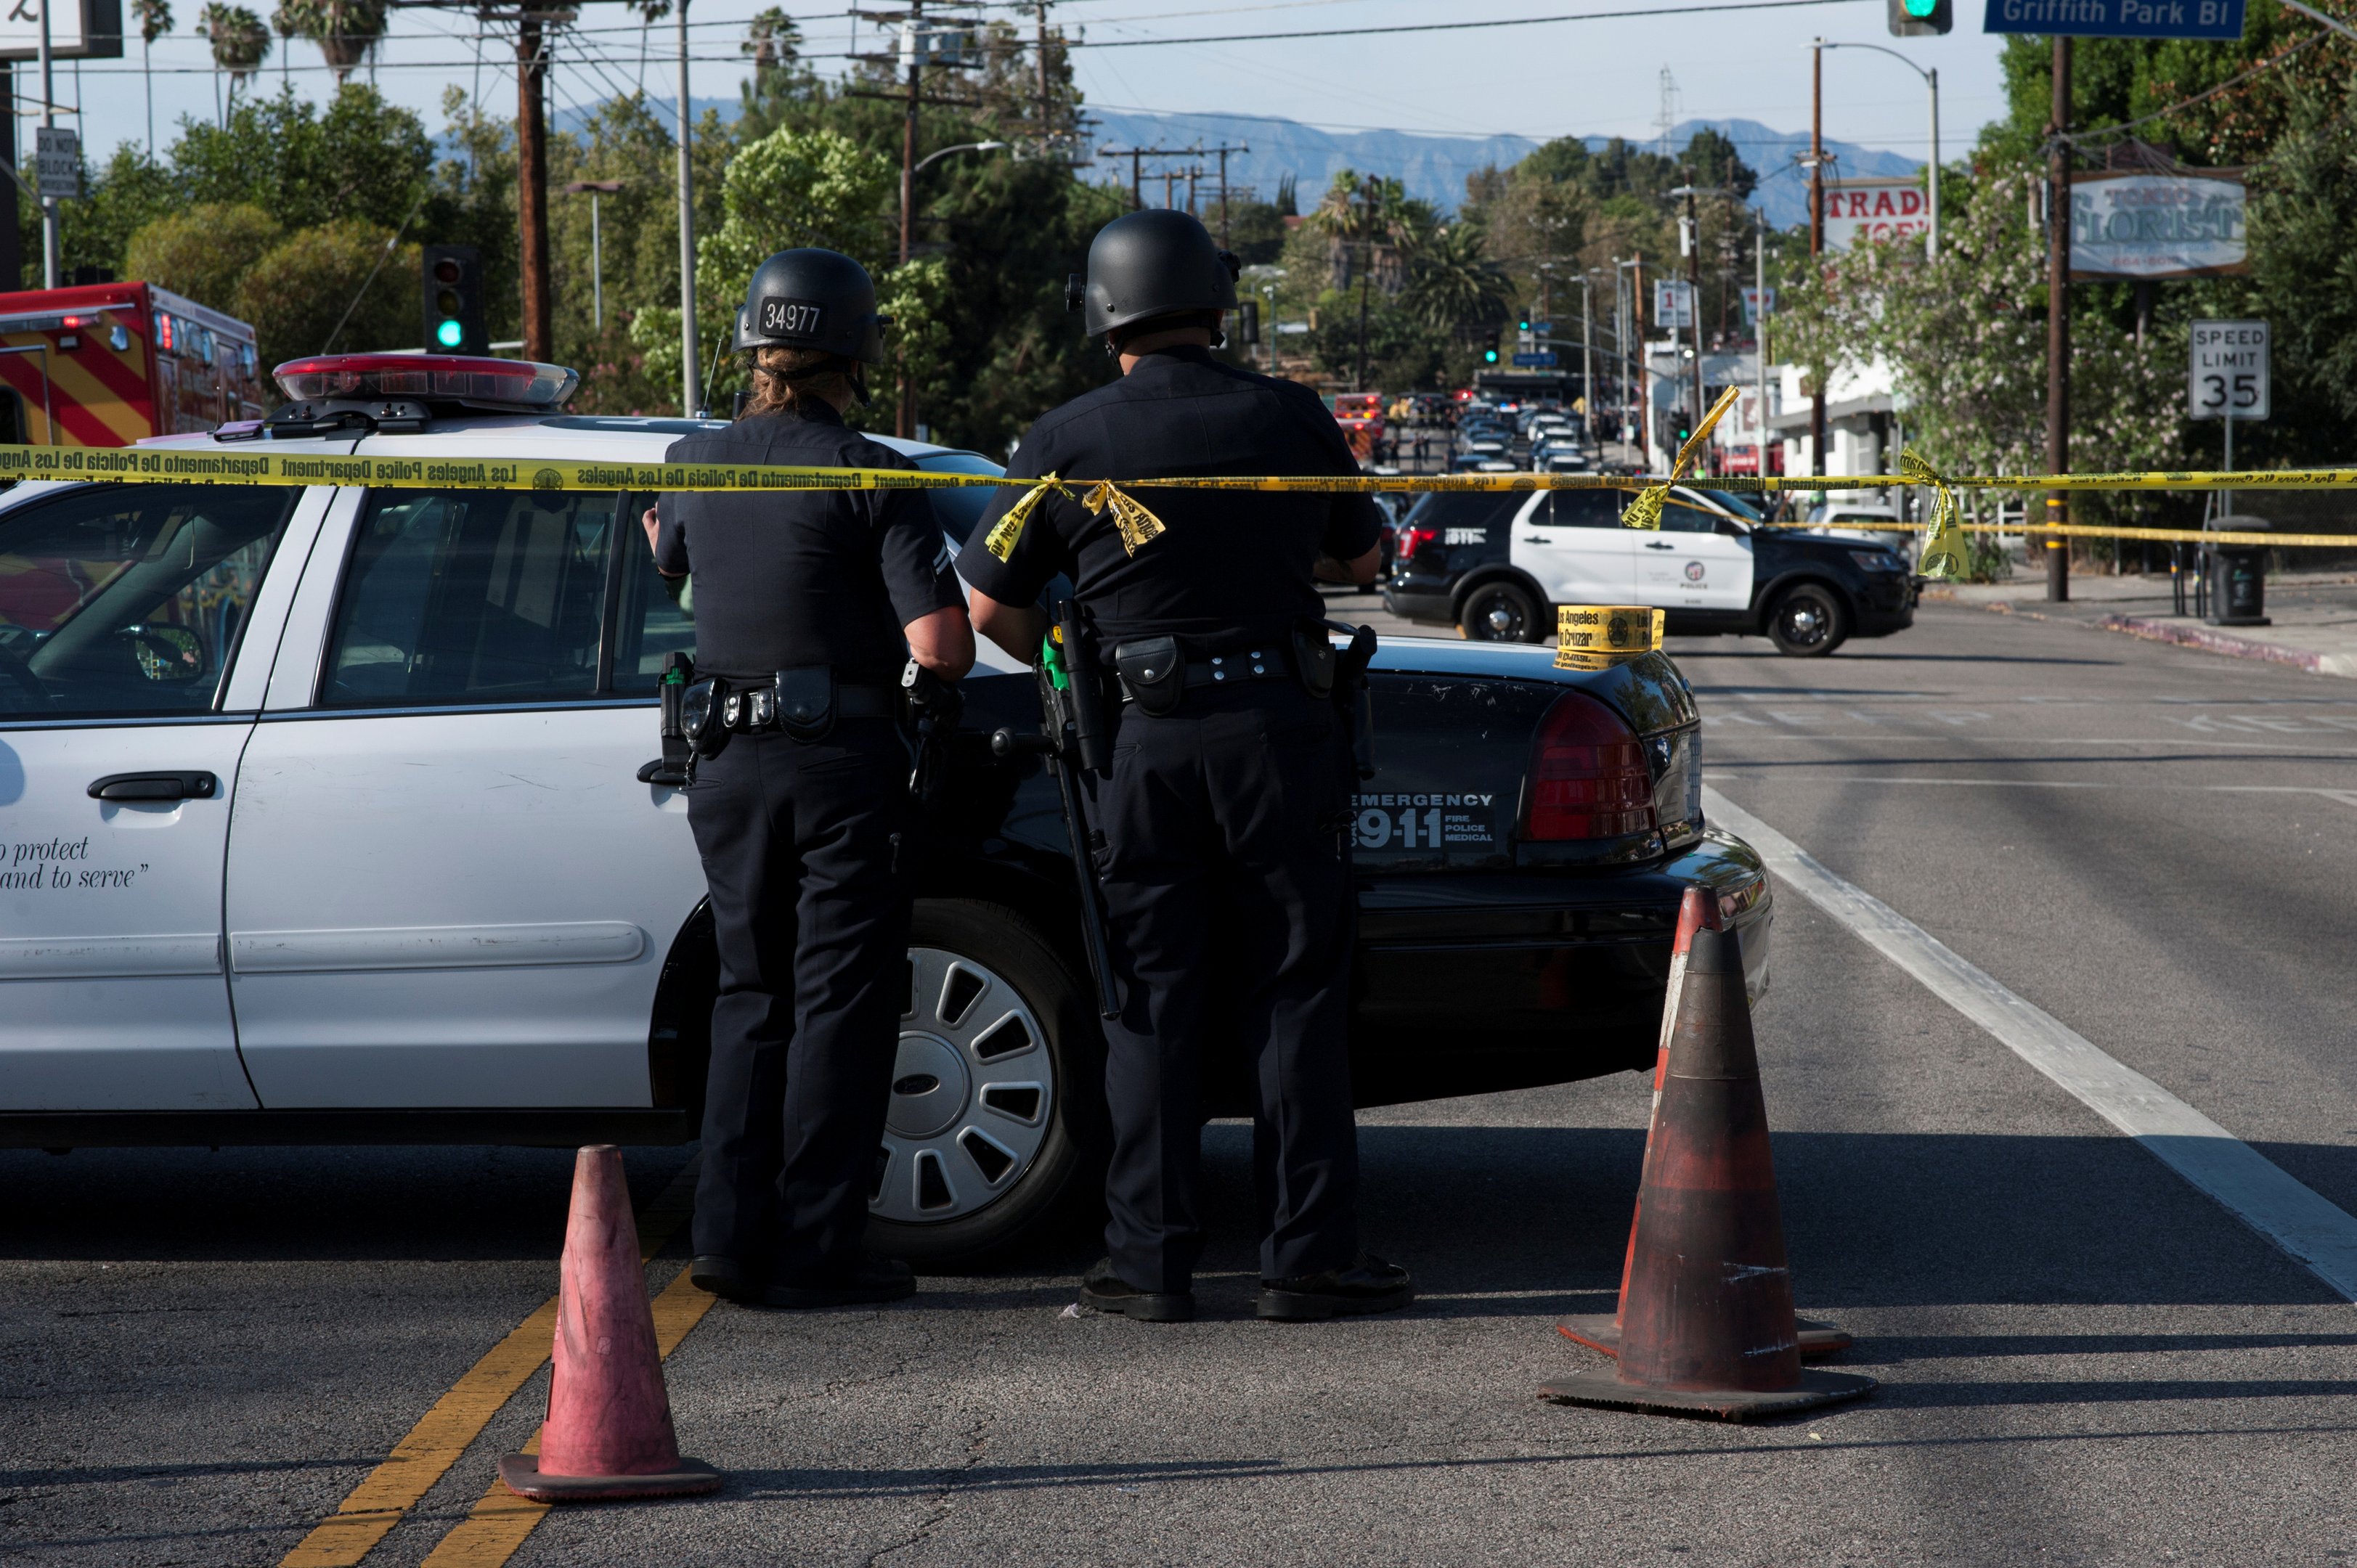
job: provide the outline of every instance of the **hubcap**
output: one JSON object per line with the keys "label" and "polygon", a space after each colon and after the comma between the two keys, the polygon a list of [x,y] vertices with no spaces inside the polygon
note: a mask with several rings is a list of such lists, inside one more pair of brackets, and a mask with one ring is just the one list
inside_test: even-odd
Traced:
{"label": "hubcap", "polygon": [[1514,618],[1510,608],[1501,604],[1494,604],[1488,613],[1487,620],[1492,629],[1501,634],[1513,628]]}
{"label": "hubcap", "polygon": [[936,948],[909,949],[909,993],[893,1072],[892,1090],[870,1204],[872,1216],[906,1223],[934,1224],[963,1218],[985,1207],[1011,1188],[1036,1161],[1052,1110],[1052,1077],[1044,1033],[1037,1017],[1009,982],[974,960]]}
{"label": "hubcap", "polygon": [[1814,606],[1799,605],[1788,611],[1784,621],[1789,640],[1807,644],[1821,640],[1825,629],[1824,618]]}

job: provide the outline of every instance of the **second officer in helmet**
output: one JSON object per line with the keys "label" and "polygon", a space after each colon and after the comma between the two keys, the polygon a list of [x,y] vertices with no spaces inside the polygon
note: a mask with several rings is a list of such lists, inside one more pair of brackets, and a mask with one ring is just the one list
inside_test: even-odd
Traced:
{"label": "second officer in helmet", "polygon": [[1316,576],[1369,582],[1379,558],[1377,510],[1364,496],[1146,488],[1134,494],[1163,525],[1155,532],[1116,504],[1088,510],[1087,480],[1203,476],[1355,476],[1359,470],[1331,414],[1309,389],[1223,364],[1210,351],[1235,299],[1236,263],[1190,215],[1150,209],[1115,220],[1093,239],[1084,284],[1085,326],[1119,361],[1120,378],[1044,415],[1022,440],[1008,474],[1071,481],[1013,521],[1018,489],[1002,489],[959,557],[979,628],[1028,662],[1045,630],[1037,598],[1057,575],[1068,575],[1098,663],[1124,696],[1108,774],[1093,787],[1118,1016],[1107,1022],[1107,1101],[1114,1133],[1106,1259],[1083,1280],[1082,1301],[1100,1310],[1165,1322],[1192,1316],[1191,1273],[1201,1250],[1199,1069],[1214,1031],[1242,1045],[1254,1095],[1254,1168],[1262,1229],[1260,1316],[1305,1319],[1395,1308],[1411,1299],[1407,1273],[1362,1252],[1357,1232],[1358,1171],[1345,1033],[1355,902],[1348,854],[1349,756],[1335,706],[1319,684],[1333,672]]}
{"label": "second officer in helmet", "polygon": [[[900,726],[903,679],[958,681],[973,663],[973,637],[943,537],[924,491],[910,489],[666,493],[647,519],[659,572],[694,576],[697,675],[715,682],[691,707],[705,715],[687,810],[709,888],[720,965],[694,1228],[694,1283],[724,1296],[788,1307],[889,1300],[914,1288],[906,1264],[866,1260],[860,1248],[894,1065],[909,907],[909,754]],[[752,359],[753,398],[728,426],[688,435],[669,448],[666,462],[908,469],[909,458],[845,427],[843,417],[883,353],[874,284],[856,262],[830,251],[805,248],[771,255],[752,277],[734,346]]]}

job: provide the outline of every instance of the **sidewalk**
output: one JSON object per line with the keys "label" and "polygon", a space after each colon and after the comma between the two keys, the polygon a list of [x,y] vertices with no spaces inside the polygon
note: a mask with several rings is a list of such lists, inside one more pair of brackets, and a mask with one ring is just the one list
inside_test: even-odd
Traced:
{"label": "sidewalk", "polygon": [[[2222,654],[2282,663],[2320,674],[2357,678],[2357,574],[2296,572],[2271,575],[2266,582],[2266,607],[2273,624],[2263,627],[2212,628],[2194,617],[2175,615],[2169,576],[2072,575],[2068,603],[2048,604],[2043,577],[2019,574],[1998,584],[1926,585],[1922,598],[2087,626]],[[2191,583],[2187,583],[2187,603],[2191,604]]]}

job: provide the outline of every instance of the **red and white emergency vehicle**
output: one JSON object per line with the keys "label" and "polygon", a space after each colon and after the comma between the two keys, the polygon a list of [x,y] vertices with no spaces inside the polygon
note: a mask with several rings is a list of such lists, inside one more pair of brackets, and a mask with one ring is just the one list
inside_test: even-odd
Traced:
{"label": "red and white emergency vehicle", "polygon": [[266,412],[254,328],[240,320],[145,283],[124,282],[0,294],[0,442],[72,446],[122,446],[153,436],[209,432],[230,421],[260,418]]}

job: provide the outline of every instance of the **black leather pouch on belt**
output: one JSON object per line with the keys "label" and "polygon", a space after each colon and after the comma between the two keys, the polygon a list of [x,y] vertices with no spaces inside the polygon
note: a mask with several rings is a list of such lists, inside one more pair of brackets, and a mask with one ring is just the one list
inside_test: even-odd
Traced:
{"label": "black leather pouch on belt", "polygon": [[687,684],[681,697],[681,724],[683,734],[694,756],[707,758],[717,756],[726,746],[730,734],[722,715],[727,691],[726,683],[717,678],[708,677]]}
{"label": "black leather pouch on belt", "polygon": [[804,745],[823,740],[833,731],[837,714],[834,672],[831,665],[780,670],[775,674],[776,723],[792,739]]}
{"label": "black leather pouch on belt", "polygon": [[1322,624],[1313,621],[1296,627],[1292,633],[1292,651],[1297,677],[1311,696],[1322,699],[1330,697],[1334,690],[1338,655]]}
{"label": "black leather pouch on belt", "polygon": [[1176,712],[1183,701],[1186,681],[1185,662],[1175,637],[1165,636],[1126,641],[1113,648],[1113,662],[1131,699],[1148,715],[1162,716]]}

